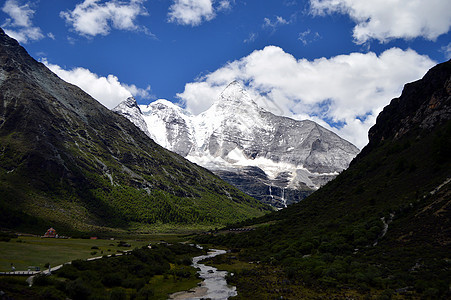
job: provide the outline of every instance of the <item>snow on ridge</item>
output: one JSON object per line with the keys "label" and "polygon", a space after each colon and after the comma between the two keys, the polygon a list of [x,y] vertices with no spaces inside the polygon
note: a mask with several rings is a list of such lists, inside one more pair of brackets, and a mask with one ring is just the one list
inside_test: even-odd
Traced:
{"label": "snow on ridge", "polygon": [[211,170],[232,170],[251,166],[261,168],[272,181],[281,173],[290,173],[288,186],[293,187],[299,182],[316,189],[320,184],[312,178],[318,178],[322,176],[336,176],[351,160],[358,153],[358,149],[348,142],[343,140],[331,132],[311,121],[298,121],[290,118],[277,116],[258,106],[246,91],[242,84],[235,81],[228,85],[209,109],[197,115],[192,115],[178,105],[164,99],[159,99],[147,105],[139,105],[150,135],[158,144],[185,157],[189,160]]}

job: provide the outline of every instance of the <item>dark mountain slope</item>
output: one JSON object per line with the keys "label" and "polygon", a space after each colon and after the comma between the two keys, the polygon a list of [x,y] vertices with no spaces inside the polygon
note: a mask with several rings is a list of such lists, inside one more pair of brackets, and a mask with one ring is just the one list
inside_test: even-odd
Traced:
{"label": "dark mountain slope", "polygon": [[[379,116],[376,124],[370,131],[370,142],[345,171],[334,180],[301,202],[281,211],[239,225],[260,226],[256,231],[246,234],[211,237],[201,236],[199,240],[226,244],[232,247],[243,247],[240,258],[246,260],[260,260],[272,265],[278,265],[284,271],[277,275],[279,282],[289,278],[291,292],[279,292],[282,296],[295,299],[309,296],[300,286],[307,285],[316,296],[327,294],[343,295],[344,291],[356,290],[357,295],[371,294],[388,297],[396,292],[405,295],[416,296],[421,295],[437,298],[449,296],[451,239],[450,205],[451,201],[451,60],[432,68],[423,79],[413,83],[407,84],[400,98],[394,99]],[[241,273],[235,278],[239,291],[265,297],[268,289],[263,286],[246,285],[260,270],[252,274]]]}
{"label": "dark mountain slope", "polygon": [[126,227],[134,223],[144,223],[219,224],[262,214],[267,208],[219,179],[208,171],[157,145],[132,123],[107,109],[77,87],[63,81],[41,64],[30,57],[20,45],[0,30],[0,202],[1,210],[0,227],[15,227],[45,219],[46,226],[53,222],[88,231],[93,226]]}
{"label": "dark mountain slope", "polygon": [[412,135],[417,134],[425,136],[436,127],[442,125],[451,119],[451,113],[449,96],[451,87],[450,88],[449,77],[451,66],[449,62],[437,66],[432,71],[427,73],[424,78],[415,82],[406,84],[400,98],[395,98],[391,102],[380,114],[377,118],[377,122],[369,131],[369,143],[361,152],[359,156],[364,156],[383,142],[388,139],[398,140],[409,134]]}

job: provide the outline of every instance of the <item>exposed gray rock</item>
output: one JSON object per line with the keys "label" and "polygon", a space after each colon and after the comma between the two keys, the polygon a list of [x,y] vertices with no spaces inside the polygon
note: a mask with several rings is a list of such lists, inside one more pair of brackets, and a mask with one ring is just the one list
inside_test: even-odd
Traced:
{"label": "exposed gray rock", "polygon": [[114,108],[112,110],[115,112],[120,114],[124,116],[128,119],[140,129],[149,136],[150,136],[150,134],[147,128],[147,125],[144,119],[141,111],[134,97],[129,97]]}
{"label": "exposed gray rock", "polygon": [[[234,81],[221,93],[217,101],[206,111],[198,115],[191,115],[180,107],[166,100],[158,100],[146,106],[140,106],[150,136],[162,146],[183,156],[196,163],[209,169],[247,193],[265,202],[274,202],[274,206],[279,207],[298,201],[330,180],[347,167],[360,150],[355,146],[314,122],[307,120],[301,121],[275,115],[258,106],[248,94],[240,83]],[[287,190],[287,197],[281,197],[283,190]],[[132,113],[120,112],[128,118]],[[261,171],[254,172],[257,168]],[[276,191],[273,196],[272,190]],[[268,187],[272,187],[271,192]]]}
{"label": "exposed gray rock", "polygon": [[446,62],[438,65],[432,69],[420,80],[406,84],[400,97],[392,99],[390,105],[386,106],[378,116],[376,123],[368,132],[369,142],[359,155],[361,158],[384,141],[391,139],[397,140],[419,129],[428,131],[437,126],[450,120],[451,116],[451,80],[449,76],[451,68],[451,59]]}

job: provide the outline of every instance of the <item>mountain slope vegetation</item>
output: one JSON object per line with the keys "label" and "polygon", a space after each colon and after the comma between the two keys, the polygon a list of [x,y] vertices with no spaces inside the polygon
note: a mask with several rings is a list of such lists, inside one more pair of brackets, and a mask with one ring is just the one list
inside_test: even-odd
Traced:
{"label": "mountain slope vegetation", "polygon": [[102,227],[119,228],[128,228],[161,223],[217,225],[262,215],[271,209],[221,180],[210,172],[159,146],[128,120],[110,111],[80,89],[61,80],[41,63],[36,61],[15,41],[0,31],[0,227],[40,231],[52,224],[84,231],[97,230]]}
{"label": "mountain slope vegetation", "polygon": [[[311,298],[333,294],[339,297],[369,297],[376,296],[388,299],[396,294],[400,297],[418,297],[445,298],[450,296],[450,256],[451,234],[450,230],[451,176],[451,61],[433,67],[421,80],[406,85],[401,96],[393,100],[378,117],[376,124],[369,132],[370,141],[349,167],[336,178],[304,200],[285,209],[253,220],[237,224],[236,227],[252,227],[257,229],[249,233],[208,235],[199,236],[197,241],[227,245],[239,252],[238,259],[245,261],[262,261],[262,266],[251,270],[237,271],[231,279],[244,299],[249,294],[257,297],[282,296],[286,299]],[[269,265],[277,277],[269,277],[266,272]],[[262,280],[256,280],[256,276],[264,276]]]}

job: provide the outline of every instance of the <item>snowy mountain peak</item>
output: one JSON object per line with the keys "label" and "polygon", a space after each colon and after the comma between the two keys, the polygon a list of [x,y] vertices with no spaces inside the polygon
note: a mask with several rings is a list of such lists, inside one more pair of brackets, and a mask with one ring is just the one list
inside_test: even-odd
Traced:
{"label": "snowy mountain peak", "polygon": [[162,107],[164,106],[172,108],[178,108],[180,107],[173,103],[168,100],[164,99],[159,99],[149,104],[148,106],[154,107],[158,106]]}
{"label": "snowy mountain peak", "polygon": [[241,93],[245,93],[244,85],[240,82],[236,80],[235,80],[230,83],[227,86],[222,92],[220,96],[220,98],[229,99],[239,98]]}
{"label": "snowy mountain peak", "polygon": [[113,109],[114,110],[121,108],[136,109],[140,111],[140,109],[135,98],[134,97],[130,97],[128,98]]}
{"label": "snowy mountain peak", "polygon": [[258,106],[249,95],[246,91],[242,83],[235,80],[228,85],[222,92],[219,97],[219,98],[215,104],[220,106],[233,105],[241,104],[239,105],[245,104],[254,106]]}
{"label": "snowy mountain peak", "polygon": [[305,195],[305,191],[311,191],[322,185],[348,166],[353,157],[359,152],[356,147],[333,133],[311,121],[301,121],[275,115],[258,106],[239,81],[234,81],[225,88],[211,107],[198,115],[192,115],[179,106],[166,100],[160,99],[146,106],[141,104],[142,115],[134,117],[129,113],[124,115],[132,120],[139,117],[145,120],[150,137],[162,146],[183,156],[196,163],[240,184],[249,183],[242,190],[260,199],[264,198],[270,203],[277,202],[273,193],[276,189],[282,202],[276,205],[281,207],[301,199],[299,195]]}
{"label": "snowy mountain peak", "polygon": [[149,136],[150,136],[150,134],[147,128],[147,125],[145,120],[144,120],[142,112],[135,98],[134,97],[130,97],[120,103],[114,108],[111,110],[119,114],[124,116],[128,119],[132,121],[136,126]]}
{"label": "snowy mountain peak", "polygon": [[141,105],[142,116],[147,124],[149,135],[155,142],[168,149],[176,152],[184,156],[188,154],[193,146],[191,141],[192,137],[191,120],[190,121],[191,115],[181,107],[165,99],[159,99],[147,105]]}
{"label": "snowy mountain peak", "polygon": [[150,113],[154,113],[157,111],[163,112],[166,111],[167,113],[174,112],[185,114],[187,113],[186,111],[179,106],[165,99],[159,99],[151,103],[146,106],[142,105],[141,110],[145,115]]}

